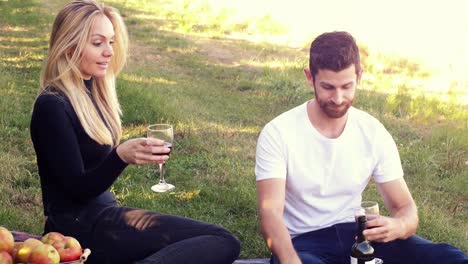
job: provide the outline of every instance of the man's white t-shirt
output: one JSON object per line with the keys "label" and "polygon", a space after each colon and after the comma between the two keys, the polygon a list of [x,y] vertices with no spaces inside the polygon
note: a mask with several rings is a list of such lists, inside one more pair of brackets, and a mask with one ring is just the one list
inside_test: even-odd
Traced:
{"label": "man's white t-shirt", "polygon": [[354,218],[353,208],[358,207],[362,199],[361,195],[372,175],[377,183],[387,182],[403,177],[403,172],[396,144],[389,133],[379,121],[370,115],[353,107],[349,109],[347,122],[344,130],[338,138],[332,139],[325,137],[316,130],[308,118],[307,102],[282,114],[274,119],[265,126],[260,135],[257,143],[255,172],[257,181],[274,178],[286,179],[286,192],[284,214],[284,220],[291,236],[293,236],[331,226],[338,223],[353,222]]}

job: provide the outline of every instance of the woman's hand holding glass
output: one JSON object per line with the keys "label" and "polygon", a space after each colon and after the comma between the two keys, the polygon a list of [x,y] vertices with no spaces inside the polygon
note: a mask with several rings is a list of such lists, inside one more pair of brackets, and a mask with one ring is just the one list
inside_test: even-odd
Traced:
{"label": "woman's hand holding glass", "polygon": [[169,153],[170,149],[164,145],[164,141],[156,138],[137,138],[128,140],[119,145],[116,150],[118,155],[125,163],[132,164],[163,164],[169,159],[169,155],[164,155],[165,153]]}

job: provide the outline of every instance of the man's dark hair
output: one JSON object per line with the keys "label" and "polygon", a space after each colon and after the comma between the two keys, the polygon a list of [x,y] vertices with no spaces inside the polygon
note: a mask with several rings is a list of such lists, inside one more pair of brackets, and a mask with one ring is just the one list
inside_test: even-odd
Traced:
{"label": "man's dark hair", "polygon": [[330,32],[328,33],[324,33],[320,35],[311,43],[310,50],[309,66],[313,79],[321,68],[337,72],[347,68],[353,64],[355,65],[356,74],[358,74],[361,70],[359,50],[354,38],[348,32]]}

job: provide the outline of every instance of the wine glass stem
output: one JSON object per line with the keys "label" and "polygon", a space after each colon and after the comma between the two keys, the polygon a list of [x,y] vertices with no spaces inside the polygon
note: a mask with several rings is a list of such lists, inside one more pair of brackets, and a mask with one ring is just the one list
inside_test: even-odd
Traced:
{"label": "wine glass stem", "polygon": [[163,167],[164,164],[159,164],[160,179],[159,183],[161,184],[165,184],[166,183],[164,178],[164,174]]}

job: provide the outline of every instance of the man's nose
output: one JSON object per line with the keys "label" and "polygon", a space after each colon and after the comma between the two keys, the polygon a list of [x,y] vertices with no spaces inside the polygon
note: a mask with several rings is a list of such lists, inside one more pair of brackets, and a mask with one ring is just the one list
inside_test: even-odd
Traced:
{"label": "man's nose", "polygon": [[343,93],[340,89],[336,89],[331,99],[332,99],[332,102],[337,105],[341,105],[343,102]]}

